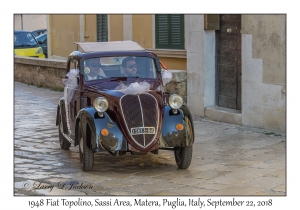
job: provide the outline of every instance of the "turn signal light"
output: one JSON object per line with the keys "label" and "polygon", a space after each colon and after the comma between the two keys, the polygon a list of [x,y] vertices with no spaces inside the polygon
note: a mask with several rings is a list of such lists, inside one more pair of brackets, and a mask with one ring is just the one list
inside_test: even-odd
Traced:
{"label": "turn signal light", "polygon": [[181,124],[177,124],[176,127],[176,129],[180,131],[183,130],[183,125]]}
{"label": "turn signal light", "polygon": [[107,129],[103,129],[102,128],[101,133],[103,136],[107,136],[109,133]]}

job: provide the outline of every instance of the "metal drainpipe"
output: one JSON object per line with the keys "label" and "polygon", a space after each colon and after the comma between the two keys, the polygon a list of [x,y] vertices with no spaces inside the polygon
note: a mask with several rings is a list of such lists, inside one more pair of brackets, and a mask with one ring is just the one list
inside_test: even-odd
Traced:
{"label": "metal drainpipe", "polygon": [[21,13],[21,27],[23,31],[23,17]]}
{"label": "metal drainpipe", "polygon": [[51,25],[52,25],[50,21],[50,16],[48,15],[46,15],[47,25],[47,51],[48,59],[52,58],[52,44],[51,40],[52,38],[52,34]]}
{"label": "metal drainpipe", "polygon": [[85,15],[80,14],[82,15],[79,16],[80,28],[80,42],[84,42],[84,35],[85,29],[84,31],[85,27]]}

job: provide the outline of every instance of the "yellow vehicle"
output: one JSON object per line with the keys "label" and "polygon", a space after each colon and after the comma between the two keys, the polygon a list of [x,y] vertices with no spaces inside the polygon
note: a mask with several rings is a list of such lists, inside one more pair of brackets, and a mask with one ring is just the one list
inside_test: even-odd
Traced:
{"label": "yellow vehicle", "polygon": [[33,35],[29,31],[15,30],[14,33],[14,55],[17,56],[24,56],[40,58],[45,58],[45,56],[42,49],[39,45],[37,41]]}

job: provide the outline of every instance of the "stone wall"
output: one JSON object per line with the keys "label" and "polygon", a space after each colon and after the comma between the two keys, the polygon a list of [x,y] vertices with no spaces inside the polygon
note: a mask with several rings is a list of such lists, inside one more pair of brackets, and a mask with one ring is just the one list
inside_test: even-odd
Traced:
{"label": "stone wall", "polygon": [[[65,78],[66,72],[66,61],[57,59],[41,59],[25,57],[14,57],[14,80],[23,83],[36,86],[43,87],[55,90],[63,90],[63,84],[62,79]],[[173,75],[171,82],[166,85],[165,90],[170,93],[176,93],[183,97],[183,98],[186,103],[186,71],[174,70],[170,70]]]}
{"label": "stone wall", "polygon": [[63,84],[62,79],[65,78],[66,72],[66,61],[51,59],[41,59],[25,57],[14,57],[14,80],[23,83],[56,90],[63,90]]}
{"label": "stone wall", "polygon": [[187,85],[186,80],[187,82],[187,75],[186,71],[174,70],[169,70],[172,74],[172,80],[168,83],[166,84],[165,91],[171,93],[175,93],[181,96],[186,104],[187,101],[187,91],[186,89]]}

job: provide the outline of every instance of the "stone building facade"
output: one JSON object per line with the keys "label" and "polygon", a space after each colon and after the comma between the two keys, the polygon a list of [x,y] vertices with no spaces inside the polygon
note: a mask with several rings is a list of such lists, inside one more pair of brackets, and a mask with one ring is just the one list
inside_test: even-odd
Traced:
{"label": "stone building facade", "polygon": [[[195,115],[209,118],[215,120],[278,131],[286,132],[286,15],[282,14],[252,15],[220,15],[220,28],[208,29],[205,14],[185,14],[179,17],[168,16],[160,17],[150,14],[138,15],[104,14],[58,15],[47,15],[48,41],[48,55],[53,58],[65,58],[77,47],[73,42],[135,40],[145,48],[155,52],[174,74],[173,83],[168,84],[168,89],[172,92],[176,92],[182,95],[191,111]],[[170,28],[180,28],[180,38],[185,42],[178,49],[171,47],[162,48],[158,41],[159,33],[167,27],[158,28],[159,24],[163,24],[164,18],[171,22],[166,22]],[[169,34],[168,39],[172,39],[173,34]]]}

